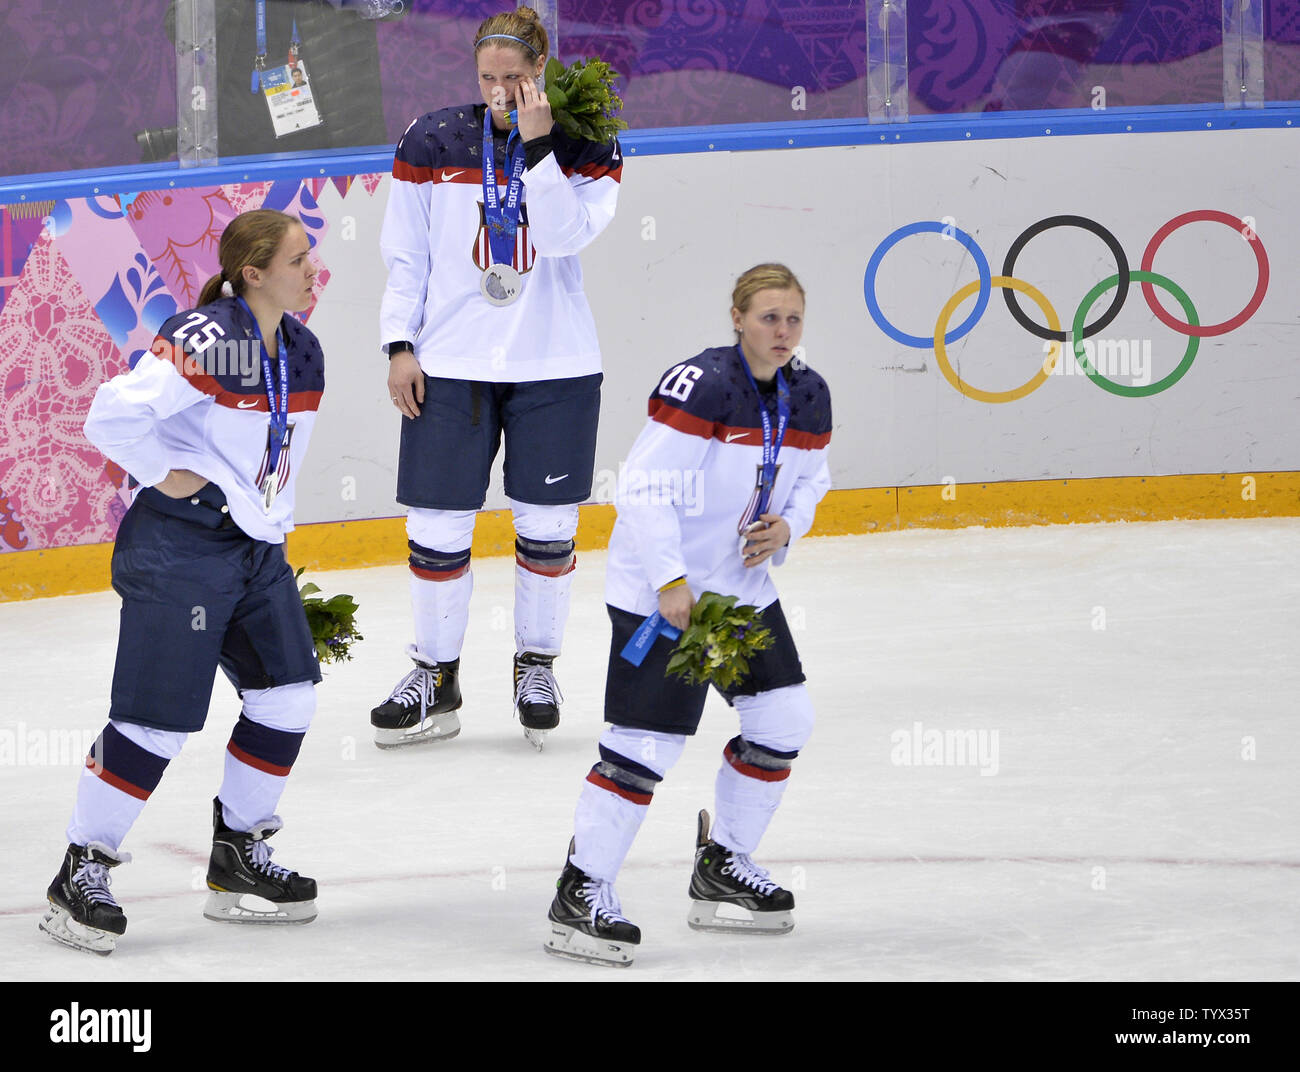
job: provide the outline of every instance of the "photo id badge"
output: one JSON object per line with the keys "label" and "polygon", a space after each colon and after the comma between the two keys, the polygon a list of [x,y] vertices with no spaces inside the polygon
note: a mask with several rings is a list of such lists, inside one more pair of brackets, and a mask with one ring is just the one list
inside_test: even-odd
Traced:
{"label": "photo id badge", "polygon": [[305,64],[300,62],[295,65],[287,65],[261,70],[261,88],[268,105],[275,136],[279,138],[289,134],[321,125],[323,120],[317,108]]}

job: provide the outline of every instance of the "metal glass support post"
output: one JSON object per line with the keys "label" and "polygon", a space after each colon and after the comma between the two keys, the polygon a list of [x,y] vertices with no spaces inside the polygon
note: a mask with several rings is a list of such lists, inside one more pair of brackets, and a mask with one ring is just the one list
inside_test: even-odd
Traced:
{"label": "metal glass support post", "polygon": [[176,0],[177,103],[177,153],[181,167],[215,165],[218,154],[218,119],[216,30],[214,0]]}
{"label": "metal glass support post", "polygon": [[907,0],[866,0],[867,46],[867,116],[870,123],[907,122],[909,118],[907,32]]}
{"label": "metal glass support post", "polygon": [[1263,55],[1263,0],[1222,0],[1223,51],[1223,99],[1225,108],[1233,109],[1237,108],[1264,107],[1265,91]]}
{"label": "metal glass support post", "polygon": [[561,56],[560,43],[558,9],[557,0],[537,0],[530,5],[537,14],[549,41],[550,55],[558,60]]}

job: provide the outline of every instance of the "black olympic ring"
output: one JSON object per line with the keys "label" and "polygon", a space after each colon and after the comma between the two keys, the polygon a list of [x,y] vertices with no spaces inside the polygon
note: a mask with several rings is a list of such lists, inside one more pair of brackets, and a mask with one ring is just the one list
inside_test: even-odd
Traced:
{"label": "black olympic ring", "polygon": [[[1058,215],[1043,219],[1032,225],[1019,235],[1011,245],[1004,260],[1001,276],[1013,277],[1016,258],[1027,243],[1042,232],[1057,227],[1077,227],[1093,233],[1103,241],[1111,252],[1117,265],[1118,281],[1115,295],[1106,311],[1091,324],[1084,327],[1081,338],[1088,338],[1103,330],[1118,314],[1126,299],[1130,281],[1130,269],[1124,250],[1111,232],[1096,221],[1078,215]],[[1024,328],[1040,339],[1070,342],[1069,333],[1039,326],[1026,315],[1019,305],[1014,291],[1010,288],[1002,288],[1009,313]]]}

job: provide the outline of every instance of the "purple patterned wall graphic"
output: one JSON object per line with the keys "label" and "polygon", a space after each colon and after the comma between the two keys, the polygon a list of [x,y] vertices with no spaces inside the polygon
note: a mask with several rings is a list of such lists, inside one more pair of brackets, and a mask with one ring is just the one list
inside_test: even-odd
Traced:
{"label": "purple patterned wall graphic", "polygon": [[142,158],[133,134],[147,128],[171,127],[176,125],[176,69],[174,49],[162,25],[169,0],[62,0],[55,6],[43,0],[8,0],[0,6],[0,176],[137,164]]}
{"label": "purple patterned wall graphic", "polygon": [[448,4],[427,2],[415,3],[415,11],[403,21],[378,24],[377,37],[383,77],[383,113],[389,140],[395,144],[411,121],[424,113],[443,107],[477,100],[478,89],[472,46],[474,32],[485,16],[504,9],[504,5],[487,3]]}
{"label": "purple patterned wall graphic", "polygon": [[720,123],[795,121],[804,119],[860,117],[865,114],[866,4],[829,0],[559,0],[561,43],[565,58],[598,53],[626,76],[624,116],[633,128]]}
{"label": "purple patterned wall graphic", "polygon": [[1293,0],[1266,0],[1264,11],[1264,65],[1266,81],[1266,96],[1268,100],[1300,100],[1300,4]]}
{"label": "purple patterned wall graphic", "polygon": [[15,206],[0,206],[0,311],[2,311],[10,289],[17,282],[26,259],[44,227],[44,212],[22,212]]}
{"label": "purple patterned wall graphic", "polygon": [[[625,116],[633,128],[864,116],[865,112],[866,4],[863,0],[558,0],[561,57],[600,54],[625,75]],[[913,0],[908,9],[911,111],[916,114],[1044,107],[1089,107],[1094,85],[1105,86],[1110,107],[1221,101],[1221,0]],[[56,19],[45,0],[9,0],[0,7],[0,176],[132,165],[142,160],[135,133],[176,124],[175,53],[164,22],[170,0],[61,0]],[[513,5],[496,0],[412,0],[405,18],[372,23],[380,64],[384,136],[394,143],[413,118],[435,108],[476,99],[472,36],[483,18]],[[1300,100],[1300,5],[1294,0],[1265,0],[1266,92],[1269,100]],[[793,108],[795,86],[803,87],[802,109]],[[276,0],[317,5],[335,0]],[[357,18],[346,6],[338,17]]]}
{"label": "purple patterned wall graphic", "polygon": [[1222,0],[935,0],[927,4],[911,4],[908,10],[909,81],[911,114],[1093,107],[1101,86],[1106,107],[1173,105],[1222,102]]}
{"label": "purple patterned wall graphic", "polygon": [[[58,248],[58,239],[46,233],[36,243],[0,317],[0,343],[6,396],[0,414],[0,482],[13,522],[20,524],[28,547],[41,548],[107,540],[115,530],[117,490],[104,475],[105,460],[81,433],[85,415],[97,386],[126,365],[122,356],[95,313],[90,300]],[[0,550],[21,550],[25,544],[3,546]]]}
{"label": "purple patterned wall graphic", "polygon": [[[237,213],[266,205],[300,218],[316,250],[329,225],[316,199],[330,184],[345,194],[357,181],[373,197],[384,176],[368,174],[332,179],[290,180],[65,200],[42,206],[44,213],[16,219],[8,209],[0,209],[0,251],[4,251],[0,319],[0,553],[111,540],[128,504],[124,474],[86,441],[81,428],[97,386],[128,367],[149,346],[160,323],[176,309],[193,306],[203,283],[217,270],[216,251],[221,230]],[[328,286],[329,273],[314,250],[320,269],[316,282],[317,297]]]}

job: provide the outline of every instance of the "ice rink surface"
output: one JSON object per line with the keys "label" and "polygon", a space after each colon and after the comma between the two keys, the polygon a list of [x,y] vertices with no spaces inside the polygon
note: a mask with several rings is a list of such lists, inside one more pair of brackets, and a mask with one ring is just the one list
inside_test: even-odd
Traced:
{"label": "ice rink surface", "polygon": [[397,567],[312,574],[326,594],[353,593],[365,639],[352,662],[327,668],[314,724],[283,796],[275,859],[320,881],[319,919],[303,928],[239,927],[201,918],[211,808],[238,699],[220,677],[206,728],[172,764],[124,846],[135,858],[112,875],[130,927],[108,959],[60,948],[37,930],[46,888],[59,863],[84,745],[104,726],[119,603],[112,592],[0,605],[4,689],[0,725],[0,971],[10,980],[1208,980],[1300,980],[1300,519],[921,531],[804,540],[775,574],[820,717],[757,859],[796,894],[796,930],[784,938],[700,934],[685,925],[696,810],[709,807],[722,745],[737,731],[733,712],[712,696],[700,732],[659,790],[617,886],[626,913],[644,932],[635,965],[624,971],[559,961],[542,953],[546,912],[564,856],[579,788],[596,755],[609,635],[602,599],[604,554],[580,552],[566,649],[556,668],[566,699],[562,725],[536,754],[510,716],[513,562],[504,558],[476,560],[471,624],[462,663],[464,732],[454,741],[381,753],[371,742],[367,713],[409,667],[407,570]]}

